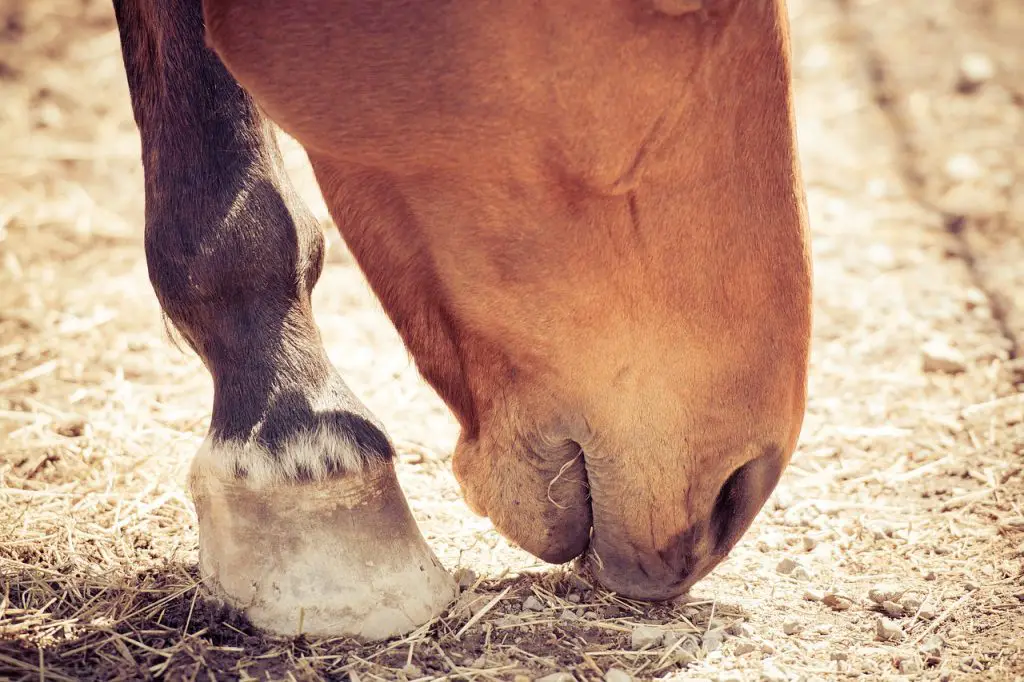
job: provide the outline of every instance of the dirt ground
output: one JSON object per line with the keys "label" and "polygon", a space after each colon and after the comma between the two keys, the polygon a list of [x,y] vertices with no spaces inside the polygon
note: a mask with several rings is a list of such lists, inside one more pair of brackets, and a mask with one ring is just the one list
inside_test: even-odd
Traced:
{"label": "dirt ground", "polygon": [[[0,0],[0,679],[532,680],[708,679],[713,680],[829,680],[841,677],[1024,680],[1024,363],[1016,359],[1024,344],[1024,7],[1018,0],[791,0],[799,131],[813,232],[816,304],[809,407],[798,453],[771,501],[729,559],[677,603],[655,606],[629,602],[595,589],[565,567],[547,567],[509,545],[462,504],[448,462],[457,428],[442,404],[420,378],[344,247],[335,242],[314,302],[328,350],[350,385],[386,423],[401,453],[400,476],[417,519],[445,566],[458,571],[466,591],[448,613],[411,636],[372,647],[344,641],[268,640],[209,600],[197,583],[195,517],[183,486],[185,472],[208,424],[212,388],[203,366],[168,336],[146,276],[141,242],[143,197],[137,132],[132,121],[112,10],[100,0]],[[313,207],[331,228],[300,151],[288,145],[289,164]]]}

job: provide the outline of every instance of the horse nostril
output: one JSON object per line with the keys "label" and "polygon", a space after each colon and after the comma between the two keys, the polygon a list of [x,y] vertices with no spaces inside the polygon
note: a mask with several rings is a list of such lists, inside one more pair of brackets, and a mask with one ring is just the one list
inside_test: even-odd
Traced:
{"label": "horse nostril", "polygon": [[740,467],[731,474],[721,488],[713,509],[710,520],[710,529],[716,552],[724,554],[736,543],[749,526],[777,483],[782,471],[781,452],[777,447],[769,447],[764,454]]}

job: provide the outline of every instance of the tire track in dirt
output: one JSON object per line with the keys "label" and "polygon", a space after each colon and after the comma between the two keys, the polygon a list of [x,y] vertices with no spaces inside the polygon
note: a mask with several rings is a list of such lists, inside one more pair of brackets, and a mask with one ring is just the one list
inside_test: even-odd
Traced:
{"label": "tire track in dirt", "polygon": [[[1024,145],[1024,98],[1019,85],[1024,82],[1024,48],[1019,46],[1019,37],[1024,31],[1024,7],[1009,0],[945,0],[911,3],[886,3],[857,0],[836,0],[854,33],[876,102],[894,134],[901,172],[910,195],[922,208],[941,216],[947,231],[956,238],[956,254],[966,263],[975,286],[984,293],[993,316],[1007,342],[1007,359],[1014,360],[1021,354],[1024,341],[1024,273],[1018,265],[1024,261],[1024,201],[1018,189],[1024,168],[1019,151]],[[1024,384],[1019,368],[1013,382]]]}

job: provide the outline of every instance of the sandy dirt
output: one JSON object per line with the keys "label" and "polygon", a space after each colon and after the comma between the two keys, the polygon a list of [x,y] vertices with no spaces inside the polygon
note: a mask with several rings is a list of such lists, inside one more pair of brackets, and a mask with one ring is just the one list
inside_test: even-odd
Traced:
{"label": "sandy dirt", "polygon": [[[351,386],[384,421],[400,450],[400,477],[417,519],[444,564],[460,575],[465,592],[444,616],[408,637],[369,647],[342,640],[268,639],[222,609],[197,585],[195,517],[183,485],[185,471],[208,425],[212,387],[202,364],[167,333],[146,275],[141,239],[143,199],[138,137],[131,114],[112,9],[100,0],[1,0],[0,5],[0,679],[560,680],[697,679],[721,680],[942,679],[1024,680],[1024,362],[1024,186],[1019,181],[1024,155],[1024,10],[1017,0],[795,0],[791,1],[800,143],[813,231],[816,301],[809,407],[798,453],[775,494],[731,556],[682,601],[656,606],[624,601],[591,586],[566,567],[547,567],[507,543],[463,505],[449,467],[456,424],[421,379],[353,262],[335,238],[314,302],[330,355]],[[327,230],[331,227],[300,150],[288,143],[288,164]]]}

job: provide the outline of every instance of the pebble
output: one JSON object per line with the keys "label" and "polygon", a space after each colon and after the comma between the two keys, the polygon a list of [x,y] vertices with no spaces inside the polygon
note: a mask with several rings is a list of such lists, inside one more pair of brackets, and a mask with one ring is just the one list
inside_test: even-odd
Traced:
{"label": "pebble", "polygon": [[924,620],[933,620],[937,615],[937,606],[929,601],[922,603],[917,611],[917,616]]}
{"label": "pebble", "polygon": [[476,583],[478,576],[476,572],[468,568],[460,568],[456,575],[457,579],[458,585],[461,590],[466,590],[472,587]]}
{"label": "pebble", "polygon": [[783,575],[790,575],[799,565],[793,558],[786,557],[779,561],[776,567],[776,572]]}
{"label": "pebble", "polygon": [[946,162],[945,167],[946,174],[954,181],[965,182],[979,178],[982,174],[983,170],[973,156],[961,153],[949,157]]}
{"label": "pebble", "polygon": [[826,595],[824,591],[814,588],[807,588],[803,594],[803,599],[809,601],[816,602],[820,602],[824,601]]}
{"label": "pebble", "polygon": [[686,666],[696,662],[697,658],[693,652],[676,650],[671,654],[675,663],[684,666]]}
{"label": "pebble", "polygon": [[923,655],[930,659],[936,660],[940,658],[943,646],[943,642],[940,636],[934,635],[920,645],[919,650]]}
{"label": "pebble", "polygon": [[812,578],[809,573],[803,566],[798,566],[789,574],[793,579],[801,581],[808,581]]}
{"label": "pebble", "polygon": [[811,551],[818,545],[819,541],[815,535],[811,533],[807,533],[802,536],[802,546],[805,551]]}
{"label": "pebble", "polygon": [[884,602],[890,601],[893,602],[898,601],[905,591],[897,586],[886,584],[877,584],[869,589],[868,594],[868,598],[872,601],[880,605]]}
{"label": "pebble", "polygon": [[905,612],[903,607],[901,604],[887,600],[881,603],[882,610],[891,618],[899,618],[904,616]]}
{"label": "pebble", "polygon": [[546,607],[536,596],[530,595],[523,601],[522,608],[525,611],[543,611]]}
{"label": "pebble", "polygon": [[922,660],[917,655],[910,655],[899,659],[898,666],[901,673],[908,675],[921,673],[923,670]]}
{"label": "pebble", "polygon": [[942,341],[933,340],[925,344],[922,348],[922,371],[929,373],[936,373],[955,374],[964,372],[966,368],[966,361],[964,355],[958,350]]}
{"label": "pebble", "polygon": [[848,654],[843,651],[833,651],[830,655],[830,660],[837,661],[844,661],[848,660]]}
{"label": "pebble", "polygon": [[423,672],[419,667],[414,664],[409,663],[402,668],[403,672],[410,678],[414,679],[419,678],[423,676]]}
{"label": "pebble", "polygon": [[852,607],[853,603],[850,599],[834,593],[829,593],[824,596],[822,602],[827,606],[834,611],[840,612],[849,610]]}
{"label": "pebble", "polygon": [[727,637],[727,634],[724,629],[709,630],[704,636],[702,643],[704,650],[708,652],[714,651],[720,648]]}
{"label": "pebble", "polygon": [[748,624],[741,621],[735,621],[728,627],[728,631],[731,635],[750,638],[755,634],[753,628]]}
{"label": "pebble", "polygon": [[959,66],[959,76],[957,86],[961,92],[972,92],[991,80],[995,75],[995,66],[991,58],[981,53],[968,53],[962,57]]}
{"label": "pebble", "polygon": [[917,594],[908,593],[901,598],[899,603],[907,615],[913,615],[917,613],[922,604],[922,599]]}
{"label": "pebble", "polygon": [[557,672],[536,679],[535,682],[575,682],[575,678],[570,672]]}
{"label": "pebble", "polygon": [[564,609],[559,616],[561,620],[566,620],[568,621],[577,620],[581,617],[571,609]]}
{"label": "pebble", "polygon": [[765,553],[779,550],[786,546],[786,539],[784,534],[777,532],[766,532],[761,535],[756,544],[758,550]]}
{"label": "pebble", "polygon": [[788,620],[784,622],[782,627],[784,634],[789,635],[793,635],[799,633],[803,628],[803,624],[798,621],[794,620]]}
{"label": "pebble", "polygon": [[768,664],[763,669],[761,675],[761,680],[764,682],[786,682],[790,679],[788,674],[774,665]]}
{"label": "pebble", "polygon": [[937,575],[934,571],[930,570],[925,574],[924,579],[924,580],[929,581],[934,581],[937,579]]}
{"label": "pebble", "polygon": [[742,656],[757,650],[758,648],[754,643],[747,640],[740,640],[735,646],[733,652],[735,656]]}
{"label": "pebble", "polygon": [[878,640],[883,641],[901,641],[905,638],[905,634],[899,624],[886,618],[879,618],[876,622],[876,635]]}
{"label": "pebble", "polygon": [[605,673],[604,678],[605,682],[633,682],[634,678],[627,672],[618,668],[611,668]]}
{"label": "pebble", "polygon": [[635,650],[642,650],[656,646],[662,643],[665,637],[665,632],[659,628],[647,625],[637,625],[633,630],[631,636],[631,648]]}
{"label": "pebble", "polygon": [[966,290],[965,295],[966,306],[969,310],[973,309],[986,307],[990,304],[987,295],[981,290],[975,287],[971,287]]}

